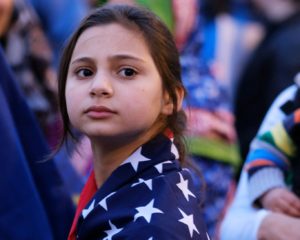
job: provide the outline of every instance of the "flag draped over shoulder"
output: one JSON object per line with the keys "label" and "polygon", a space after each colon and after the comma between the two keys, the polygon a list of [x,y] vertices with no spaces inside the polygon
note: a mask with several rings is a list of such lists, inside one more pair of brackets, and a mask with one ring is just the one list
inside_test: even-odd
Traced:
{"label": "flag draped over shoulder", "polygon": [[143,240],[190,239],[205,240],[209,239],[206,232],[206,228],[203,222],[201,210],[199,204],[200,199],[192,179],[191,172],[187,169],[182,169],[178,161],[178,152],[172,140],[165,135],[161,134],[149,142],[140,147],[113,172],[100,189],[97,189],[95,182],[94,175],[92,174],[85,187],[82,193],[77,212],[69,238],[69,240],[78,239],[87,239],[91,240],[96,239],[110,240],[117,239],[136,239]]}
{"label": "flag draped over shoulder", "polygon": [[0,126],[0,193],[0,239],[45,240],[54,240],[66,239],[74,212],[74,207],[69,196],[64,187],[53,160],[44,161],[49,153],[48,147],[33,115],[30,111],[21,92],[16,84],[13,74],[6,62],[1,47],[0,49]]}

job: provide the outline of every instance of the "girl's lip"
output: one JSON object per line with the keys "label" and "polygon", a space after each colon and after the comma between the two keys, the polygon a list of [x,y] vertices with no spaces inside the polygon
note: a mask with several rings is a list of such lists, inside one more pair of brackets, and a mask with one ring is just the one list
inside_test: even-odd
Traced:
{"label": "girl's lip", "polygon": [[88,108],[87,108],[85,112],[86,113],[88,117],[96,119],[101,119],[109,117],[113,114],[117,113],[109,108],[102,106],[92,106]]}
{"label": "girl's lip", "polygon": [[85,110],[85,113],[92,112],[106,112],[115,113],[115,111],[114,111],[109,108],[102,106],[92,106],[88,108]]}

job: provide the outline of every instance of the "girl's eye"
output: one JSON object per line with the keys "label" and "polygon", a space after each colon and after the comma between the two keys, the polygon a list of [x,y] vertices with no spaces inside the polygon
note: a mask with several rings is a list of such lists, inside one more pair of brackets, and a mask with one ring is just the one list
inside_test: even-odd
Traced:
{"label": "girl's eye", "polygon": [[133,69],[131,68],[125,68],[123,69],[119,72],[123,78],[124,77],[128,78],[132,77],[138,73]]}
{"label": "girl's eye", "polygon": [[76,74],[80,77],[84,78],[89,77],[93,75],[93,72],[91,70],[87,69],[78,69],[80,70],[76,71]]}

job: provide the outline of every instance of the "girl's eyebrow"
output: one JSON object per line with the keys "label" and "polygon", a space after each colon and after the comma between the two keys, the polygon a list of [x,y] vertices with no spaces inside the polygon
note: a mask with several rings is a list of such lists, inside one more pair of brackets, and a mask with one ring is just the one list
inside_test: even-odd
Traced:
{"label": "girl's eyebrow", "polygon": [[108,57],[112,60],[132,60],[141,62],[145,62],[145,60],[139,57],[131,55],[132,54],[118,54],[114,55],[110,57]]}
{"label": "girl's eyebrow", "polygon": [[79,63],[92,63],[93,61],[91,58],[87,57],[81,57],[79,58],[78,58],[73,61],[72,61],[70,65],[73,65]]}
{"label": "girl's eyebrow", "polygon": [[[145,60],[136,56],[134,56],[130,54],[117,54],[109,57],[109,61],[126,60],[132,60],[140,62],[145,62]],[[92,63],[94,62],[92,58],[88,57],[80,57],[72,61],[70,65],[72,65],[80,63]]]}

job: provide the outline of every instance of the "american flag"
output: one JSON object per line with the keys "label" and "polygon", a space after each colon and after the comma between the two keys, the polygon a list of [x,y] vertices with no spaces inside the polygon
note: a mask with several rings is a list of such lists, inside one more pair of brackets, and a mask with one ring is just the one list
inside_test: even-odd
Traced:
{"label": "american flag", "polygon": [[69,239],[101,239],[105,240],[128,239],[148,240],[189,239],[206,240],[210,238],[207,234],[205,225],[202,219],[202,214],[199,204],[200,199],[196,192],[198,192],[193,183],[191,172],[187,169],[182,169],[178,161],[179,155],[177,150],[171,138],[165,134],[161,134],[152,140],[139,148],[113,172],[100,189],[97,189],[94,178],[94,174],[92,173],[82,193],[77,212],[77,217],[75,217]]}

